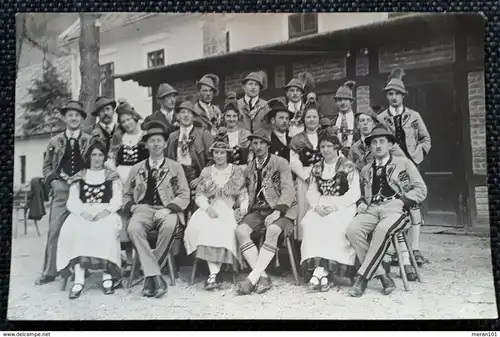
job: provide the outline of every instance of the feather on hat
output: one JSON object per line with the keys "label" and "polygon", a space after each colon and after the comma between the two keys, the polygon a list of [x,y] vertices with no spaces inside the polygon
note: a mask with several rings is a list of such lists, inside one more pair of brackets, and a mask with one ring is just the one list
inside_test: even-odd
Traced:
{"label": "feather on hat", "polygon": [[355,88],[356,84],[356,82],[355,81],[349,80],[339,87],[335,95],[336,100],[337,99],[345,99],[354,100],[353,92]]}
{"label": "feather on hat", "polygon": [[404,83],[402,79],[405,75],[405,73],[404,69],[398,67],[392,70],[389,76],[389,80],[387,84],[382,91],[386,92],[392,90],[398,91],[399,92],[405,95],[407,92]]}
{"label": "feather on hat", "polygon": [[198,89],[201,85],[205,85],[213,89],[217,96],[219,89],[219,78],[217,75],[213,74],[205,74],[197,83]]}

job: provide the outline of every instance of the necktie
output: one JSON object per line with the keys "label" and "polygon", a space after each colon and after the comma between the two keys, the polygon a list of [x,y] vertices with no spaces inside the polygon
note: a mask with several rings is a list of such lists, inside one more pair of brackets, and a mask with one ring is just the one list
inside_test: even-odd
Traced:
{"label": "necktie", "polygon": [[75,145],[76,139],[75,137],[70,137],[70,145],[73,150]]}
{"label": "necktie", "polygon": [[343,143],[347,142],[348,138],[348,127],[347,118],[345,113],[342,113],[341,116],[341,123],[340,127],[342,136],[342,143]]}

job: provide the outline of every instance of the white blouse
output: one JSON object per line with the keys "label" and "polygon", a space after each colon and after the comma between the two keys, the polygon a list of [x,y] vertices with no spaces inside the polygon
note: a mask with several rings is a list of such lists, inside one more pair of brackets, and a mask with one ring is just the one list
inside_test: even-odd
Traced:
{"label": "white blouse", "polygon": [[137,132],[136,134],[124,133],[122,137],[122,144],[128,146],[134,146],[139,143],[140,140],[142,136],[142,132]]}
{"label": "white blouse", "polygon": [[238,130],[231,132],[227,132],[227,134],[229,141],[229,146],[232,148],[238,145],[239,145],[239,130]]}

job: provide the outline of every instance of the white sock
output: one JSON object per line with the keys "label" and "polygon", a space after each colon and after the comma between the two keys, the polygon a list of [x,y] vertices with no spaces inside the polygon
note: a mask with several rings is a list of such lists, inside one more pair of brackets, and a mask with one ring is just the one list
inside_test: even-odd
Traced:
{"label": "white sock", "polygon": [[105,273],[104,272],[102,276],[103,286],[107,287],[111,287],[112,285],[112,276],[109,274]]}
{"label": "white sock", "polygon": [[223,263],[218,263],[207,261],[208,267],[211,275],[212,274],[218,274],[221,268],[222,264]]}
{"label": "white sock", "polygon": [[409,229],[408,236],[409,242],[411,246],[412,250],[420,250],[419,244],[420,238],[420,233],[421,225],[415,225],[417,226],[413,226]]}
{"label": "white sock", "polygon": [[85,270],[79,265],[81,264],[75,264],[74,269],[74,289],[75,291],[79,291],[83,287],[85,280]]}

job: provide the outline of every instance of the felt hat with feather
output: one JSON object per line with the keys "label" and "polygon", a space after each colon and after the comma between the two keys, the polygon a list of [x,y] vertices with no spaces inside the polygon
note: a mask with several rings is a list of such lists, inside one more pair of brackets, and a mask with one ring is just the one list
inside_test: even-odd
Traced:
{"label": "felt hat with feather", "polygon": [[197,101],[196,95],[187,95],[184,99],[176,108],[176,112],[179,113],[182,109],[186,109],[190,111],[195,115],[197,115],[197,113],[195,109],[195,105]]}
{"label": "felt hat with feather", "polygon": [[197,80],[197,85],[198,89],[202,86],[200,85],[205,85],[213,89],[216,96],[217,94],[218,96],[219,88],[219,78],[217,75],[213,74],[205,74],[198,82]]}
{"label": "felt hat with feather", "polygon": [[73,100],[69,100],[64,106],[59,109],[59,111],[63,116],[65,115],[67,111],[72,110],[76,111],[80,113],[83,119],[86,119],[87,115],[87,114],[82,103],[78,101]]}
{"label": "felt hat with feather", "polygon": [[377,104],[372,104],[367,111],[357,112],[354,117],[358,117],[363,114],[371,117],[376,122],[374,123],[378,123],[378,114],[380,114],[382,112],[383,108],[382,106]]}
{"label": "felt hat with feather", "polygon": [[300,89],[304,93],[312,91],[314,88],[314,79],[312,75],[308,72],[302,72],[297,75],[297,77],[292,78],[289,83],[284,87],[285,91],[292,87],[295,87]]}
{"label": "felt hat with feather", "polygon": [[402,80],[405,75],[404,69],[400,68],[396,68],[391,71],[391,72],[389,76],[389,80],[387,84],[383,89],[384,93],[390,90],[394,90],[406,95],[407,93],[403,80]]}
{"label": "felt hat with feather", "polygon": [[124,99],[121,98],[117,100],[117,104],[116,111],[118,115],[118,118],[123,115],[129,115],[131,116],[137,121],[142,119],[142,117],[137,111],[136,113],[135,109]]}
{"label": "felt hat with feather", "polygon": [[94,103],[94,108],[92,112],[93,117],[94,116],[98,116],[101,109],[109,105],[112,106],[113,110],[116,109],[117,103],[113,100],[105,96],[100,96],[98,97],[97,97]]}
{"label": "felt hat with feather", "polygon": [[365,144],[369,147],[373,139],[381,137],[384,137],[394,144],[395,142],[396,144],[396,138],[392,132],[383,125],[381,124],[377,124],[373,130],[370,136],[366,137],[365,140]]}
{"label": "felt hat with feather", "polygon": [[348,99],[352,101],[354,100],[353,92],[355,87],[356,83],[355,81],[347,81],[341,86],[337,90],[335,95],[335,99]]}
{"label": "felt hat with feather", "polygon": [[226,94],[226,98],[222,113],[225,114],[227,111],[232,110],[238,113],[239,115],[239,111],[236,93],[231,91]]}
{"label": "felt hat with feather", "polygon": [[167,83],[163,83],[159,85],[156,97],[158,99],[160,99],[166,96],[173,94],[178,94],[178,91],[169,84]]}
{"label": "felt hat with feather", "polygon": [[229,138],[227,134],[227,129],[221,126],[218,130],[213,142],[209,149],[210,151],[217,150],[221,150],[231,152],[233,151],[229,144]]}
{"label": "felt hat with feather", "polygon": [[245,77],[241,82],[244,85],[247,81],[251,80],[256,82],[260,85],[262,90],[268,89],[267,88],[267,74],[263,71],[260,71],[256,72],[252,72]]}
{"label": "felt hat with feather", "polygon": [[257,130],[254,133],[248,136],[248,140],[252,141],[254,139],[258,139],[262,140],[268,144],[269,145],[271,144],[271,140],[269,132],[265,129],[262,128]]}
{"label": "felt hat with feather", "polygon": [[148,142],[147,141],[151,136],[156,135],[163,135],[166,141],[169,137],[168,128],[161,120],[155,119],[153,119],[147,123],[143,126],[144,133],[141,140],[144,142]]}
{"label": "felt hat with feather", "polygon": [[269,110],[265,116],[265,120],[269,121],[274,117],[275,117],[278,112],[285,112],[289,114],[291,119],[293,117],[293,113],[289,111],[288,107],[284,98],[282,97],[277,97],[279,98],[274,98],[268,101],[267,104],[269,108]]}

